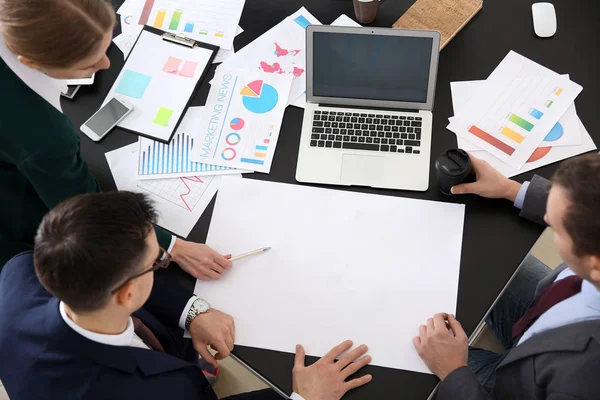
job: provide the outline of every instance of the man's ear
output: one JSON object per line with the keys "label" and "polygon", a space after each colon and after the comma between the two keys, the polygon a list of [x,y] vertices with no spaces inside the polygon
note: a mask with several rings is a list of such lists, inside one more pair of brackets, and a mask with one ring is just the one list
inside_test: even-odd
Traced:
{"label": "man's ear", "polygon": [[590,279],[598,286],[600,283],[600,256],[596,255],[591,255],[583,257],[584,265],[587,270],[589,274]]}
{"label": "man's ear", "polygon": [[132,304],[135,297],[134,294],[135,285],[133,281],[129,281],[114,295],[117,304],[127,309],[131,309],[136,305]]}
{"label": "man's ear", "polygon": [[41,69],[39,65],[34,61],[24,56],[18,55],[17,58],[19,62],[20,62],[24,65],[30,68],[35,69],[39,71],[41,71]]}

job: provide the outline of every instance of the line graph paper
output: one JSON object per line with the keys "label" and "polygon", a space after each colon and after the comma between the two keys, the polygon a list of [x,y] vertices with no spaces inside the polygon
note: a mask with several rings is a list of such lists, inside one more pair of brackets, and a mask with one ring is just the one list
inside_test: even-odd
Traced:
{"label": "line graph paper", "polygon": [[212,175],[207,177],[186,177],[166,179],[159,179],[138,181],[137,186],[141,189],[160,197],[165,200],[191,213],[198,204],[214,178]]}

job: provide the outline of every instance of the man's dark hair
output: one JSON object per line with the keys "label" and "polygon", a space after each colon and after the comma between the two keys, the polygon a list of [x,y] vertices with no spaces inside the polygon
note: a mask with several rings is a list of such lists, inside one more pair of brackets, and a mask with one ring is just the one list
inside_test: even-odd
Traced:
{"label": "man's dark hair", "polygon": [[573,251],[577,256],[592,255],[600,256],[600,154],[590,154],[566,161],[560,167],[553,178],[553,182],[561,187],[565,192],[568,199],[571,203],[566,211],[563,221],[563,225],[573,242],[574,247]]}
{"label": "man's dark hair", "polygon": [[65,201],[58,205],[45,216],[40,226],[35,240],[34,259],[36,273],[43,286],[53,295],[63,301],[76,312],[88,312],[97,310],[106,305],[111,296],[111,291],[130,276],[139,271],[147,250],[146,239],[158,217],[151,202],[145,195],[129,192],[106,192],[80,195]]}

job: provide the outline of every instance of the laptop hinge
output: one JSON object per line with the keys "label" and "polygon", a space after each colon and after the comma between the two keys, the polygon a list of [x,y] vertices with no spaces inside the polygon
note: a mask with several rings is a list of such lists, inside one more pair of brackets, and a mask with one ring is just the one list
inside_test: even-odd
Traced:
{"label": "laptop hinge", "polygon": [[320,107],[324,107],[344,109],[353,108],[353,109],[374,110],[388,111],[401,112],[406,112],[419,113],[420,110],[409,109],[397,108],[391,108],[379,107],[367,106],[343,105],[323,103],[318,103],[317,106]]}

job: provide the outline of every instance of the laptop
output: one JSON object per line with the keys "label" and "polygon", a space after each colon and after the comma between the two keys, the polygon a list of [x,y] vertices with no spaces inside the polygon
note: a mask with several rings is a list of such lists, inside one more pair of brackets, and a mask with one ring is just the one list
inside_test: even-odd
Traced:
{"label": "laptop", "polygon": [[436,83],[439,51],[440,33],[436,31],[405,30],[382,28],[357,28],[310,25],[307,29],[307,103],[304,115],[296,176],[298,182],[340,185],[352,185],[420,191],[428,190],[429,176],[434,96]]}

